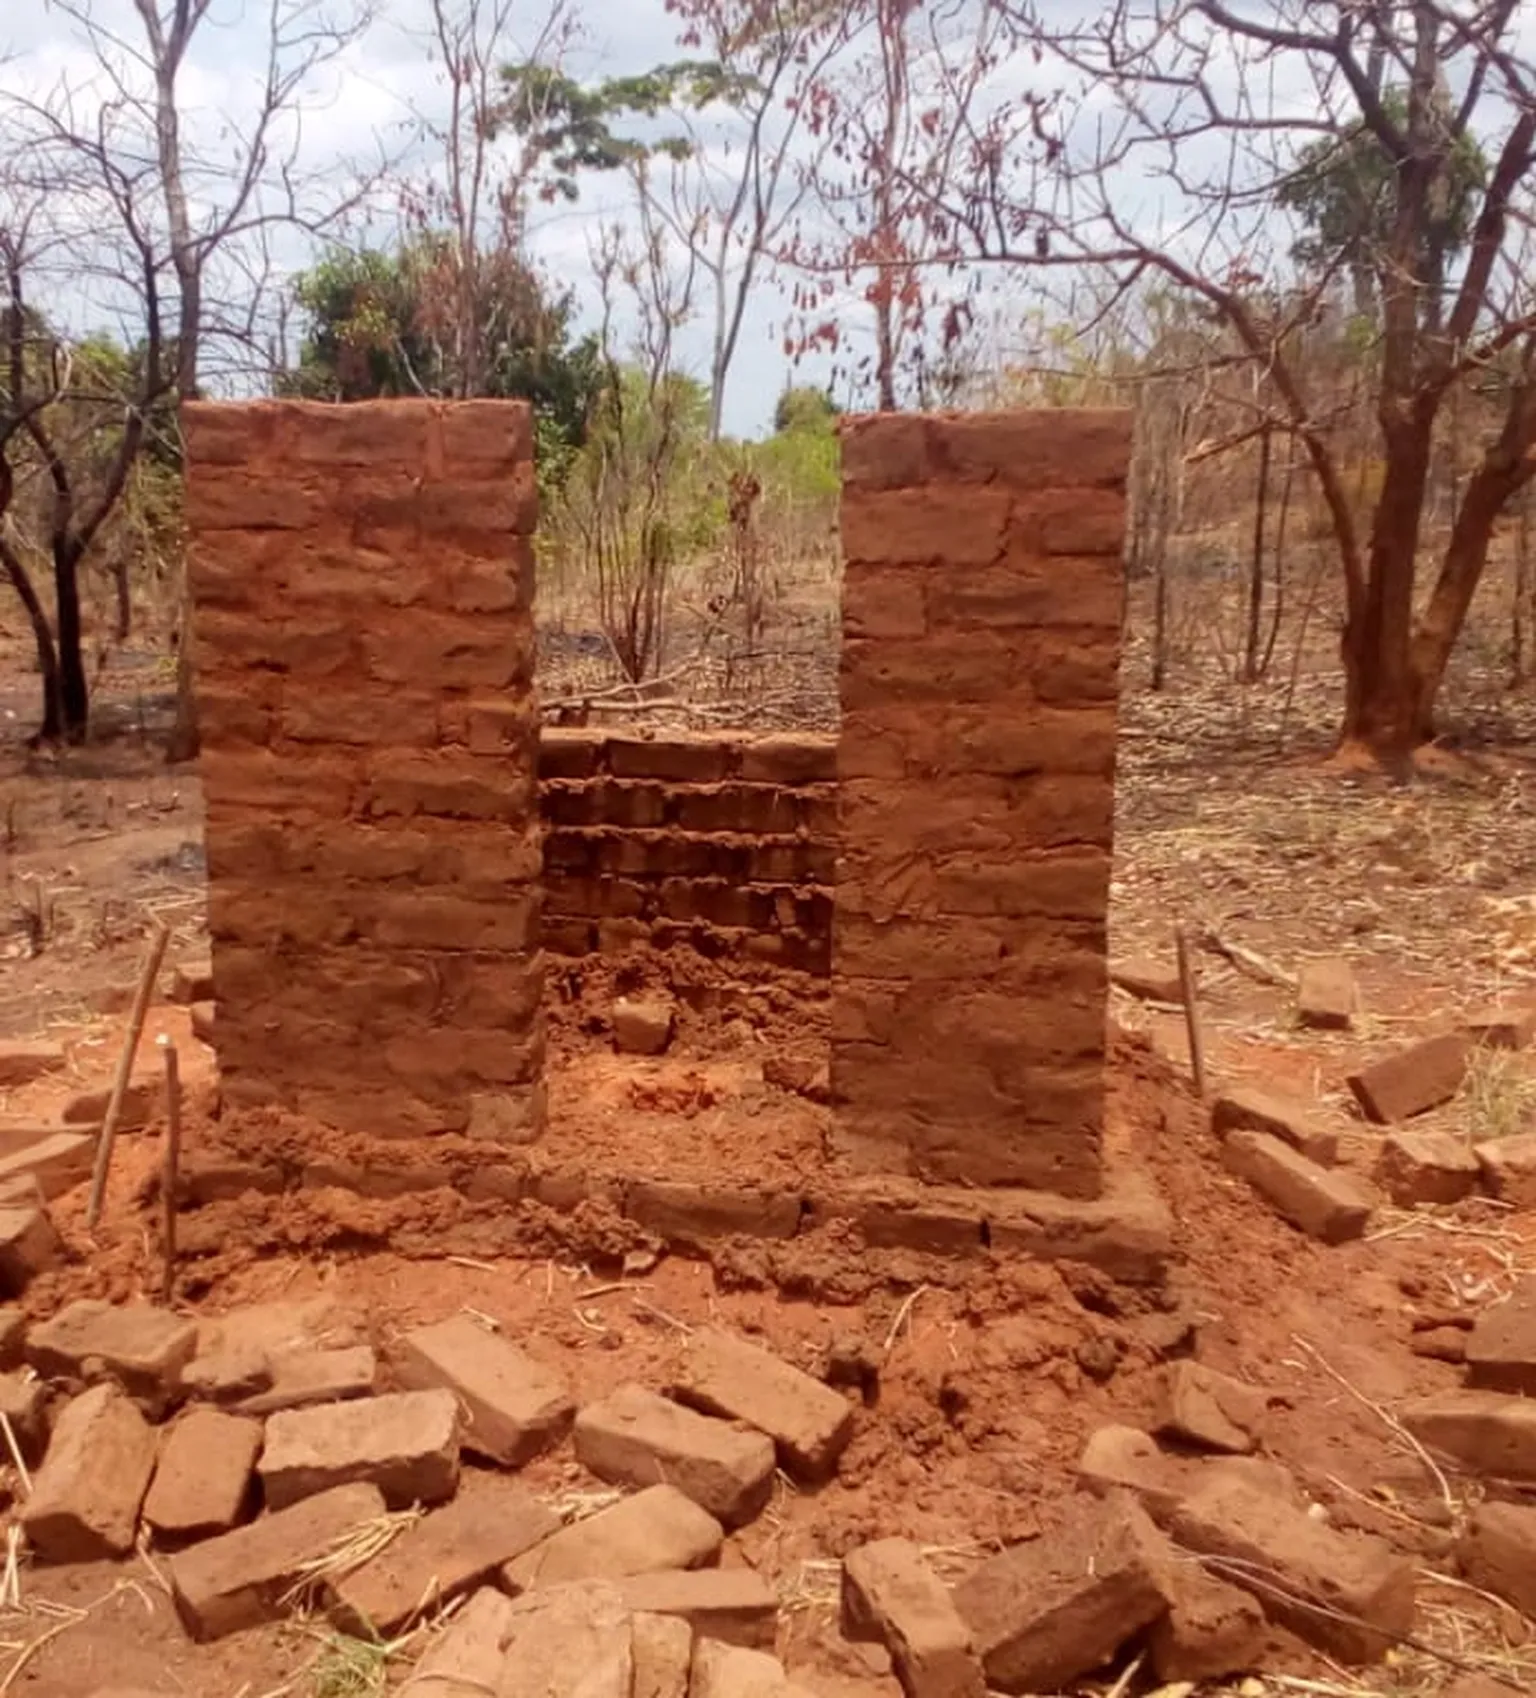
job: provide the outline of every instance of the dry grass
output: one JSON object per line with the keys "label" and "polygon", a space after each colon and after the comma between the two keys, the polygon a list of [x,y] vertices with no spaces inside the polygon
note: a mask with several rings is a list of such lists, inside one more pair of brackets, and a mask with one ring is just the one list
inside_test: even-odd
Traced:
{"label": "dry grass", "polygon": [[1502,1139],[1536,1128],[1536,1081],[1524,1057],[1513,1051],[1481,1048],[1473,1054],[1462,1089],[1460,1102],[1467,1134],[1473,1143]]}

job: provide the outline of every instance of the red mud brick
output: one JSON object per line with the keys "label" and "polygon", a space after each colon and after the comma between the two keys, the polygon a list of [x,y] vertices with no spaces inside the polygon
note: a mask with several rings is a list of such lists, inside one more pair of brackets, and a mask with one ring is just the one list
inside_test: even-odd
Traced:
{"label": "red mud brick", "polygon": [[1458,1365],[1465,1362],[1466,1356],[1467,1333],[1458,1327],[1441,1326],[1415,1332],[1410,1339],[1409,1348],[1414,1354],[1424,1358]]}
{"label": "red mud brick", "polygon": [[1434,1108],[1454,1098],[1464,1079],[1471,1046],[1465,1036],[1447,1034],[1422,1041],[1348,1076],[1347,1082],[1367,1119],[1379,1124],[1395,1123]]}
{"label": "red mud brick", "polygon": [[1474,1152],[1482,1174],[1483,1185],[1492,1196],[1519,1209],[1536,1208],[1536,1133],[1524,1133],[1508,1137],[1489,1140],[1476,1146]]}
{"label": "red mud brick", "polygon": [[484,1488],[466,1494],[408,1527],[376,1557],[332,1584],[334,1616],[346,1630],[392,1638],[420,1616],[432,1614],[461,1594],[493,1580],[496,1569],[553,1534],[561,1526],[558,1517],[519,1488],[497,1489]]}
{"label": "red mud brick", "polygon": [[1127,1426],[1111,1425],[1097,1429],[1088,1440],[1078,1466],[1079,1479],[1087,1489],[1102,1497],[1120,1488],[1130,1492],[1158,1525],[1166,1526],[1180,1502],[1206,1482],[1217,1478],[1236,1479],[1300,1508],[1305,1502],[1292,1476],[1279,1464],[1248,1456],[1228,1456],[1207,1461],[1163,1452],[1149,1434]]}
{"label": "red mud brick", "polygon": [[89,1135],[62,1129],[0,1158],[0,1185],[21,1176],[34,1175],[44,1197],[49,1201],[88,1178],[92,1168],[95,1140]]}
{"label": "red mud brick", "polygon": [[193,1639],[203,1643],[283,1615],[282,1600],[308,1565],[385,1512],[384,1500],[376,1486],[357,1482],[322,1493],[169,1558],[169,1576],[179,1616]]}
{"label": "red mud brick", "polygon": [[717,1521],[674,1487],[658,1484],[565,1528],[502,1567],[503,1583],[514,1592],[580,1580],[618,1580],[636,1574],[703,1566],[716,1560],[724,1533]]}
{"label": "red mud brick", "polygon": [[561,1439],[570,1426],[575,1412],[574,1400],[561,1377],[502,1336],[491,1332],[463,1314],[405,1334],[399,1345],[397,1372],[400,1383],[411,1388],[444,1387],[454,1392],[465,1412],[465,1448],[509,1467],[519,1467]]}
{"label": "red mud brick", "polygon": [[28,1329],[27,1317],[20,1308],[8,1306],[0,1308],[0,1368],[9,1369],[22,1365]]}
{"label": "red mud brick", "polygon": [[133,1549],[141,1506],[154,1467],[156,1443],[154,1432],[127,1396],[115,1386],[99,1384],[72,1401],[58,1417],[48,1453],[20,1513],[22,1528],[41,1561],[83,1562],[124,1555]]}
{"label": "red mud brick", "polygon": [[489,1588],[478,1590],[455,1616],[445,1632],[431,1640],[415,1670],[400,1689],[399,1698],[460,1698],[461,1694],[498,1694],[514,1617],[513,1600]]}
{"label": "red mud brick", "polygon": [[[158,1079],[142,1079],[131,1082],[124,1093],[118,1123],[118,1131],[137,1130],[147,1126],[158,1110],[161,1090]],[[67,1126],[78,1125],[97,1127],[103,1122],[110,1098],[110,1089],[102,1089],[76,1095],[64,1104],[60,1117]]]}
{"label": "red mud brick", "polygon": [[776,1638],[778,1599],[772,1587],[751,1568],[703,1568],[691,1570],[657,1571],[616,1580],[615,1587],[628,1611],[684,1619],[699,1636],[751,1648],[772,1649]]}
{"label": "red mud brick", "polygon": [[1177,969],[1171,965],[1163,965],[1146,958],[1134,958],[1117,964],[1111,963],[1109,973],[1111,984],[1142,1000],[1179,1005],[1183,1003],[1182,985]]}
{"label": "red mud brick", "polygon": [[1474,1012],[1463,1021],[1461,1031],[1478,1047],[1513,1050],[1522,1050],[1529,1047],[1536,1036],[1536,1006],[1509,1005],[1492,1007]]}
{"label": "red mud brick", "polygon": [[1472,1474],[1521,1482],[1536,1482],[1536,1400],[1476,1389],[1450,1392],[1409,1404],[1398,1412],[1405,1428],[1428,1449]]}
{"label": "red mud brick", "polygon": [[1207,1573],[1198,1561],[1175,1559],[1165,1572],[1170,1611],[1149,1630],[1148,1645],[1153,1673],[1161,1683],[1217,1681],[1258,1668],[1269,1645],[1266,1618],[1257,1600],[1242,1590]]}
{"label": "red mud brick", "polygon": [[197,1338],[197,1325],[170,1312],[145,1305],[116,1306],[99,1300],[82,1298],[33,1328],[27,1343],[27,1361],[42,1377],[85,1377],[86,1364],[94,1362],[135,1396],[158,1402],[179,1389],[182,1370],[193,1355]]}
{"label": "red mud brick", "polygon": [[45,1041],[13,1041],[0,1044],[0,1089],[11,1089],[27,1085],[64,1067],[67,1056],[62,1045]]}
{"label": "red mud brick", "polygon": [[1383,1140],[1375,1167],[1375,1180],[1396,1205],[1407,1208],[1423,1204],[1452,1204],[1472,1194],[1478,1187],[1481,1169],[1475,1153],[1464,1141],[1446,1132],[1399,1130],[1388,1134]]}
{"label": "red mud brick", "polygon": [[640,1613],[632,1619],[633,1698],[687,1698],[693,1647],[693,1632],[687,1621],[679,1617]]}
{"label": "red mud brick", "polygon": [[1358,992],[1354,975],[1348,963],[1339,959],[1326,959],[1304,963],[1300,971],[1296,1007],[1301,1026],[1325,1030],[1349,1030],[1358,1007]]}
{"label": "red mud brick", "polygon": [[497,1698],[631,1698],[633,1671],[631,1631],[628,1613],[613,1587],[599,1582],[553,1588],[516,1599],[507,1618],[506,1656],[495,1691]]}
{"label": "red mud brick", "polygon": [[1160,1414],[1154,1430],[1212,1451],[1245,1454],[1252,1451],[1268,1405],[1263,1391],[1198,1363],[1184,1360],[1172,1364],[1162,1372]]}
{"label": "red mud brick", "polygon": [[700,1637],[694,1647],[688,1698],[813,1698],[804,1688],[790,1680],[781,1663],[767,1653]]}
{"label": "red mud brick", "polygon": [[215,996],[214,978],[211,957],[205,956],[177,963],[172,974],[171,1000],[175,1003],[189,1005],[212,1001]]}
{"label": "red mud brick", "polygon": [[1526,1617],[1536,1617],[1536,1508],[1525,1504],[1483,1502],[1474,1511],[1469,1524],[1456,1549],[1461,1574],[1474,1585],[1514,1604]]}
{"label": "red mud brick", "polygon": [[211,1000],[192,1003],[190,1010],[190,1024],[193,1036],[201,1042],[211,1047],[215,1042],[215,1029],[217,1005]]}
{"label": "red mud brick", "polygon": [[1260,1191],[1279,1214],[1301,1230],[1327,1244],[1337,1244],[1363,1236],[1372,1208],[1371,1196],[1353,1176],[1318,1166],[1279,1140],[1265,1133],[1242,1131],[1231,1133],[1224,1146],[1223,1157],[1226,1167]]}
{"label": "red mud brick", "polygon": [[674,1012],[670,1002],[654,999],[619,999],[612,1006],[610,1014],[615,1049],[620,1053],[650,1056],[661,1054],[667,1047],[673,1032]]}
{"label": "red mud brick", "polygon": [[453,1495],[459,1479],[459,1412],[456,1398],[446,1390],[393,1393],[354,1401],[276,1413],[269,1419],[259,1469],[268,1505],[277,1509],[340,1485],[363,1481],[377,1486],[392,1509],[441,1502]]}
{"label": "red mud brick", "polygon": [[1102,1503],[1074,1505],[1074,1519],[1056,1534],[1011,1548],[983,1563],[954,1590],[954,1602],[982,1659],[988,1686],[1006,1693],[1043,1693],[1063,1688],[1109,1661],[1126,1641],[1159,1618],[1167,1609],[1160,1573],[1167,1563],[1167,1548],[1142,1510],[1126,1495]]}
{"label": "red mud brick", "polygon": [[[1219,1478],[1209,1481],[1176,1509],[1169,1529],[1177,1544],[1199,1556],[1221,1560],[1218,1577],[1254,1592],[1270,1617],[1346,1663],[1373,1663],[1414,1627],[1414,1566],[1382,1542],[1360,1535],[1346,1536],[1244,1482]],[[1255,1574],[1273,1579],[1273,1592],[1248,1583]]]}
{"label": "red mud brick", "polygon": [[980,1662],[973,1648],[970,1633],[947,1588],[929,1566],[917,1545],[905,1539],[888,1538],[860,1547],[844,1558],[841,1603],[843,1633],[849,1639],[875,1641],[886,1645],[907,1698],[984,1698],[985,1685]]}
{"label": "red mud brick", "polygon": [[182,1371],[182,1388],[190,1396],[216,1403],[235,1403],[269,1389],[274,1377],[269,1355],[258,1343],[242,1347],[237,1345],[195,1357]]}
{"label": "red mud brick", "polygon": [[0,1205],[0,1295],[21,1296],[35,1276],[57,1265],[62,1256],[62,1243],[45,1208],[36,1204]]}
{"label": "red mud brick", "polygon": [[794,1237],[800,1228],[802,1209],[799,1193],[663,1180],[634,1180],[624,1189],[623,1213],[670,1244],[697,1245],[735,1235],[781,1240]]}
{"label": "red mud brick", "polygon": [[1277,1093],[1255,1088],[1239,1087],[1219,1096],[1213,1104],[1211,1114],[1212,1130],[1219,1138],[1234,1130],[1249,1130],[1267,1133],[1279,1139],[1321,1166],[1332,1166],[1338,1158],[1338,1134],[1319,1122],[1312,1106]]}
{"label": "red mud brick", "polygon": [[255,1461],[262,1445],[262,1423],[208,1409],[192,1408],[163,1435],[152,1485],[142,1507],[145,1521],[158,1533],[174,1538],[189,1538],[227,1531],[239,1521],[249,1498]]}
{"label": "red mud brick", "polygon": [[178,1178],[178,1192],[182,1199],[196,1205],[237,1198],[249,1192],[276,1194],[285,1189],[285,1179],[281,1169],[275,1165],[243,1160],[207,1151],[189,1151],[182,1156]]}
{"label": "red mud brick", "polygon": [[752,1520],[763,1508],[772,1490],[775,1457],[773,1441],[759,1431],[697,1413],[632,1383],[578,1412],[573,1432],[577,1460],[602,1480],[638,1487],[669,1482],[730,1529]]}
{"label": "red mud brick", "polygon": [[17,1372],[0,1373],[0,1411],[7,1419],[16,1437],[24,1459],[35,1466],[41,1459],[46,1448],[48,1391],[43,1382],[28,1374]]}
{"label": "red mud brick", "polygon": [[1464,1357],[1468,1370],[1467,1382],[1471,1387],[1536,1397],[1536,1277],[1523,1279],[1505,1301],[1480,1313],[1467,1337]]}
{"label": "red mud brick", "polygon": [[683,1400],[709,1413],[745,1422],[771,1437],[789,1471],[809,1480],[824,1479],[832,1473],[853,1432],[853,1409],[845,1398],[797,1368],[762,1349],[714,1329],[698,1329],[688,1341],[677,1390]]}

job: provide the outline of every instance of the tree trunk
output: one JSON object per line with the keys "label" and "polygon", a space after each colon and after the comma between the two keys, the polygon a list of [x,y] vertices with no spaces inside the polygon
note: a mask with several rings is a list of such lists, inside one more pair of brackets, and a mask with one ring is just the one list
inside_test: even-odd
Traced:
{"label": "tree trunk", "polygon": [[63,700],[58,652],[46,611],[24,566],[9,548],[0,544],[0,560],[26,611],[33,633],[42,688],[43,716],[34,740],[40,743],[56,743],[64,738]]}
{"label": "tree trunk", "polygon": [[70,542],[55,542],[54,569],[60,692],[63,738],[70,742],[82,742],[87,734],[89,721],[89,686],[84,662],[83,637],[78,578],[79,550]]}

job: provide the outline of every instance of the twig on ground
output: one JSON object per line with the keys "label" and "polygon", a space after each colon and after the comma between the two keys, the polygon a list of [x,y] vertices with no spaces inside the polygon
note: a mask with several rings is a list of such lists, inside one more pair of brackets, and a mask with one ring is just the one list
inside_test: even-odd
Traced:
{"label": "twig on ground", "polygon": [[915,1288],[903,1301],[899,1307],[884,1340],[884,1350],[889,1353],[904,1325],[909,1323],[912,1311],[920,1297],[930,1290],[929,1285],[923,1284]]}

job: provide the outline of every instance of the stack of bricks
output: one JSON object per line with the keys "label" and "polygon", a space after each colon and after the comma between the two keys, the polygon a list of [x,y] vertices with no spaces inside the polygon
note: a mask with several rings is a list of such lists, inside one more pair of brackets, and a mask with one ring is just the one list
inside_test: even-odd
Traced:
{"label": "stack of bricks", "polygon": [[1027,1187],[1083,1199],[1100,1193],[1107,998],[1106,929],[1114,803],[1113,779],[1129,415],[1115,410],[945,417],[882,415],[849,422],[843,436],[844,643],[841,669],[840,852],[834,921],[832,1079],[839,1149],[862,1171],[905,1174],[933,1182]]}
{"label": "stack of bricks", "polygon": [[825,975],[829,967],[836,814],[836,741],[826,736],[628,736],[596,729],[546,728],[540,758],[546,877],[545,944],[552,952],[571,955],[685,947],[711,958],[729,959],[744,969],[765,964]]}
{"label": "stack of bricks", "polygon": [[525,1140],[543,1124],[543,1032],[532,539],[537,513],[530,409],[521,403],[407,401],[336,407],[305,403],[199,404],[186,408],[190,553],[220,1069],[225,1097],[237,1105],[277,1103],[350,1130],[390,1136],[452,1131]]}

